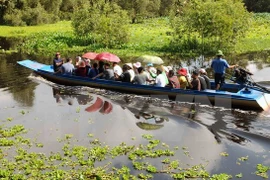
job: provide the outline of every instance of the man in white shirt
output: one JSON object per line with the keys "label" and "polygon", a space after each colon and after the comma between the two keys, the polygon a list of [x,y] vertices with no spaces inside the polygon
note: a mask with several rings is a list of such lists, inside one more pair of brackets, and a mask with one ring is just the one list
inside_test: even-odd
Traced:
{"label": "man in white shirt", "polygon": [[135,72],[134,72],[132,63],[125,63],[128,67],[129,68],[128,73],[129,71],[131,78],[131,80],[132,82],[135,76]]}
{"label": "man in white shirt", "polygon": [[123,72],[122,68],[119,66],[117,62],[113,62],[113,68],[114,74],[118,75],[116,76],[121,76],[121,75]]}
{"label": "man in white shirt", "polygon": [[155,86],[158,87],[165,87],[166,85],[166,80],[163,74],[162,73],[162,69],[161,68],[157,68],[157,76],[155,82]]}

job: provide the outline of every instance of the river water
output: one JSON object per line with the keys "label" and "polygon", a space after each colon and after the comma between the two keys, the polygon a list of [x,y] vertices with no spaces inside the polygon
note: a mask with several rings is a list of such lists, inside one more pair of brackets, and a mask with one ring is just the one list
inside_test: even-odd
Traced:
{"label": "river water", "polygon": [[[94,134],[99,140],[113,146],[125,142],[129,144],[138,144],[142,142],[141,134],[151,134],[158,139],[172,147],[188,147],[189,155],[180,151],[176,153],[175,158],[180,160],[182,164],[207,164],[206,168],[211,174],[218,173],[228,173],[236,179],[235,175],[242,173],[244,179],[262,179],[255,174],[257,164],[270,165],[270,112],[255,112],[211,107],[179,102],[175,103],[157,98],[151,98],[84,87],[73,87],[61,86],[45,80],[35,75],[30,71],[16,64],[18,60],[36,57],[28,57],[17,54],[0,55],[0,121],[10,118],[14,119],[11,124],[21,124],[30,130],[27,136],[38,138],[44,145],[42,151],[46,152],[59,150],[57,139],[62,137],[66,134],[73,134],[81,144],[87,142],[87,133]],[[266,67],[259,71],[254,64],[247,67],[255,73],[254,80],[263,81],[265,86],[269,85],[268,73],[270,68]],[[107,102],[108,108],[91,106],[97,101]],[[166,176],[154,176],[158,179],[171,179]],[[120,160],[114,165],[125,164],[125,160]],[[240,161],[239,158],[248,156],[247,161]],[[49,62],[45,58],[42,62]],[[222,156],[225,152],[229,156]],[[21,111],[26,112],[23,116]]]}

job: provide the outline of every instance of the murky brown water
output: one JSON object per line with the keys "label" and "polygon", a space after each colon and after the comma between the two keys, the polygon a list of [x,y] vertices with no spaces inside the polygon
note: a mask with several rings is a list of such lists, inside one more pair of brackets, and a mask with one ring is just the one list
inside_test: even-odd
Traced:
{"label": "murky brown water", "polygon": [[[0,60],[0,120],[4,120],[11,116],[14,120],[10,124],[21,124],[30,130],[27,136],[36,137],[45,145],[42,151],[46,152],[59,150],[57,138],[62,138],[66,134],[72,134],[83,144],[88,142],[87,134],[92,133],[97,138],[110,145],[117,145],[122,142],[129,144],[138,144],[143,142],[141,134],[151,134],[172,147],[188,147],[190,157],[185,155],[181,150],[176,153],[175,158],[180,160],[184,164],[208,164],[206,168],[212,173],[224,172],[233,175],[243,173],[243,179],[262,179],[254,174],[258,163],[270,166],[270,111],[261,113],[219,108],[182,103],[175,103],[163,100],[113,92],[83,87],[67,87],[54,84],[31,74],[31,71],[16,65],[16,61],[27,58],[19,55],[1,55]],[[258,71],[253,67],[258,76],[254,76],[255,80],[264,81],[269,81],[267,68]],[[249,156],[247,161],[237,164],[238,158]],[[126,164],[124,159],[114,161],[114,165]],[[226,157],[221,156],[220,152],[226,152],[230,155]],[[22,110],[27,114],[21,115]],[[162,179],[169,178],[162,175]]]}

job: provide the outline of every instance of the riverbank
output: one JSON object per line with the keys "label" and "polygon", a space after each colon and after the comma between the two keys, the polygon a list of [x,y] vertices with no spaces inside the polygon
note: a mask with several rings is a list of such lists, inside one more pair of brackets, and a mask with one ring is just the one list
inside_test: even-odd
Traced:
{"label": "riverbank", "polygon": [[[154,19],[149,19],[140,24],[130,24],[129,27],[130,38],[129,43],[125,44],[119,49],[109,49],[100,47],[90,39],[78,37],[74,35],[72,29],[70,21],[64,21],[52,24],[36,26],[20,27],[0,26],[0,36],[2,43],[0,44],[2,52],[11,51],[17,51],[32,54],[41,54],[46,55],[54,53],[57,50],[63,52],[62,54],[81,54],[82,52],[93,51],[99,52],[108,51],[116,54],[125,59],[145,54],[149,54],[168,57],[173,59],[177,59],[177,57],[172,57],[174,53],[168,51],[167,47],[165,51],[164,47],[169,45],[173,32],[170,26],[169,18],[156,18]],[[242,42],[238,43],[235,49],[235,53],[238,55],[259,52],[269,51],[270,43],[270,36],[267,35],[270,33],[270,27],[267,23],[268,15],[267,17],[257,18],[252,25]]]}

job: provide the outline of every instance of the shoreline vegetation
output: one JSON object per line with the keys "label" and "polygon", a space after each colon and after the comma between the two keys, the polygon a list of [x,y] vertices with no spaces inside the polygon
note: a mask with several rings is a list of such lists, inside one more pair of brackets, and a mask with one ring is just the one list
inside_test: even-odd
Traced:
{"label": "shoreline vegetation", "polygon": [[[60,51],[64,54],[81,54],[88,51],[101,52],[107,51],[116,54],[123,59],[129,59],[138,56],[147,54],[160,56],[169,59],[180,59],[181,55],[176,52],[170,51],[170,42],[172,38],[173,31],[171,27],[169,18],[152,18],[144,20],[142,23],[136,24],[129,24],[128,27],[130,40],[117,49],[104,48],[96,44],[90,39],[75,36],[72,28],[71,21],[61,21],[57,23],[34,26],[17,27],[7,26],[0,26],[0,38],[6,40],[10,44],[9,50],[4,50],[6,47],[0,47],[2,49],[2,53],[17,52],[47,56],[51,56],[56,51]],[[268,57],[270,53],[270,27],[269,25],[270,13],[263,13],[264,15],[256,15],[253,17],[254,21],[247,32],[247,34],[243,40],[237,44],[233,53],[234,56],[239,56],[252,53],[262,53],[265,58],[263,62],[268,62],[270,61]]]}

